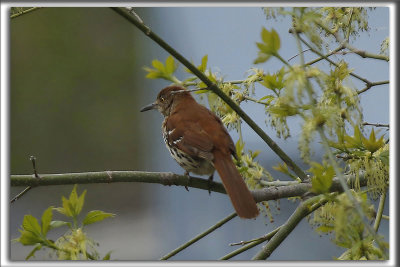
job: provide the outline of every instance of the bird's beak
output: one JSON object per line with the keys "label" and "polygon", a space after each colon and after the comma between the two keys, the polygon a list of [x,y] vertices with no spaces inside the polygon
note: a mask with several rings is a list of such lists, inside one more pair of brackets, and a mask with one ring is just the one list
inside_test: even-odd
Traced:
{"label": "bird's beak", "polygon": [[157,109],[158,107],[157,103],[155,102],[153,103],[148,105],[144,107],[140,110],[140,112],[149,111],[147,110]]}

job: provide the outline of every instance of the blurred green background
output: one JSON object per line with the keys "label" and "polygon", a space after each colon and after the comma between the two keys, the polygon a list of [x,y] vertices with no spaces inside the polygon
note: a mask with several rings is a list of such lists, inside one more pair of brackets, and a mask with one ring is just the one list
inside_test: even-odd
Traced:
{"label": "blurred green background", "polygon": [[[170,156],[161,137],[161,115],[156,112],[140,113],[140,108],[154,100],[156,93],[169,82],[154,80],[146,80],[143,66],[149,66],[154,58],[164,61],[168,54],[124,19],[109,8],[44,8],[10,20],[10,174],[31,174],[33,168],[28,156],[36,156],[38,173],[58,173],[115,170],[134,170],[184,172]],[[88,227],[88,234],[100,243],[99,251],[102,256],[112,249],[111,260],[155,260],[169,252],[231,213],[233,209],[226,195],[192,189],[188,192],[182,187],[135,183],[111,184],[79,185],[78,192],[88,189],[83,214],[94,209],[115,213],[116,217]],[[275,27],[282,40],[282,57],[289,58],[295,54],[296,45],[287,31],[290,21],[266,21],[261,8],[134,8],[152,29],[186,57],[198,64],[202,56],[208,53],[209,65],[230,79],[242,79],[257,55],[255,42],[259,41],[261,27]],[[291,201],[283,200],[276,204],[281,210],[272,207],[275,222],[271,224],[268,218],[261,216],[255,220],[233,220],[223,227],[173,258],[177,260],[214,260],[235,249],[227,244],[259,237],[283,223],[298,204]],[[317,235],[304,219],[295,231],[271,256],[270,260],[331,260],[333,256],[338,256],[344,251],[330,243],[330,237]],[[39,217],[48,206],[61,206],[61,195],[68,196],[73,186],[36,187],[10,206],[10,239],[17,238],[24,214],[30,214]],[[293,159],[298,161],[297,142],[300,124],[293,120],[293,140],[277,140],[273,131],[264,125],[265,117],[263,108],[244,103],[244,109]],[[382,91],[376,90],[365,96],[366,105],[379,102],[383,108],[365,110],[366,121],[388,123],[389,91],[387,85]],[[243,128],[247,148],[261,150],[259,162],[275,175],[271,167],[281,161],[245,124]],[[361,61],[355,68],[372,81],[389,79],[387,65],[374,62],[375,69]],[[383,40],[388,33],[388,9],[380,8],[374,22],[381,30],[374,32],[374,39]],[[23,260],[32,248],[12,243],[10,253],[11,260]],[[282,66],[272,59],[262,67],[271,73]],[[233,259],[250,259],[260,248],[256,247]],[[380,44],[368,36],[360,39],[362,44]],[[388,237],[388,221],[383,221],[380,231]],[[34,260],[48,259],[48,251],[38,253]],[[10,199],[24,188],[11,187]],[[231,132],[233,139],[237,141],[237,133]],[[52,233],[55,239],[62,231]],[[180,71],[178,78],[186,77]]]}

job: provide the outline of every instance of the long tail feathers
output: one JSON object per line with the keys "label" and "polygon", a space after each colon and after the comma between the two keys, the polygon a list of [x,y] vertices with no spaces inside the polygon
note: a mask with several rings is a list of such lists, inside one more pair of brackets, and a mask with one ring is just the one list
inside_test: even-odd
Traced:
{"label": "long tail feathers", "polygon": [[231,156],[220,151],[215,151],[214,156],[214,165],[221,178],[223,184],[239,217],[244,218],[252,218],[256,217],[259,213],[257,206],[253,197],[251,193],[247,187],[231,158]]}

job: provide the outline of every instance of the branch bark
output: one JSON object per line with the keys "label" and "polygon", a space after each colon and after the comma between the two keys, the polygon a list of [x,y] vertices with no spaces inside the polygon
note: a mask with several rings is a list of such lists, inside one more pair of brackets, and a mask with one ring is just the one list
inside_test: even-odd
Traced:
{"label": "branch bark", "polygon": [[[101,172],[70,173],[60,174],[41,174],[39,180],[33,175],[11,175],[11,186],[45,186],[56,185],[79,184],[105,183],[128,182],[153,183],[171,186],[186,186],[194,188],[213,191],[214,192],[226,194],[225,190],[222,184],[214,181],[209,183],[208,179],[194,177],[190,177],[167,172],[152,172],[130,171],[105,171]],[[311,187],[311,183],[300,183],[282,186],[272,186],[262,189],[252,190],[253,196],[257,202],[280,199],[290,197],[302,196],[309,191]],[[342,188],[338,179],[334,177],[330,192],[342,192]],[[353,187],[355,180],[355,175],[347,175],[346,178],[348,186]],[[365,186],[367,182],[362,172],[359,174],[360,186]]]}

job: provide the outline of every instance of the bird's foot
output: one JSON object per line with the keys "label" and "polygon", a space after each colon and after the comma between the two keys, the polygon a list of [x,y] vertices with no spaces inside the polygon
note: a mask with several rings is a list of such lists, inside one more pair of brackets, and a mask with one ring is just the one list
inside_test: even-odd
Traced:
{"label": "bird's foot", "polygon": [[188,186],[189,185],[190,185],[191,179],[191,178],[188,171],[186,171],[184,175],[188,177],[188,181],[188,185],[187,185],[185,185],[185,189],[189,192]]}
{"label": "bird's foot", "polygon": [[208,190],[210,196],[211,194],[211,190],[213,179],[213,173],[208,179]]}

